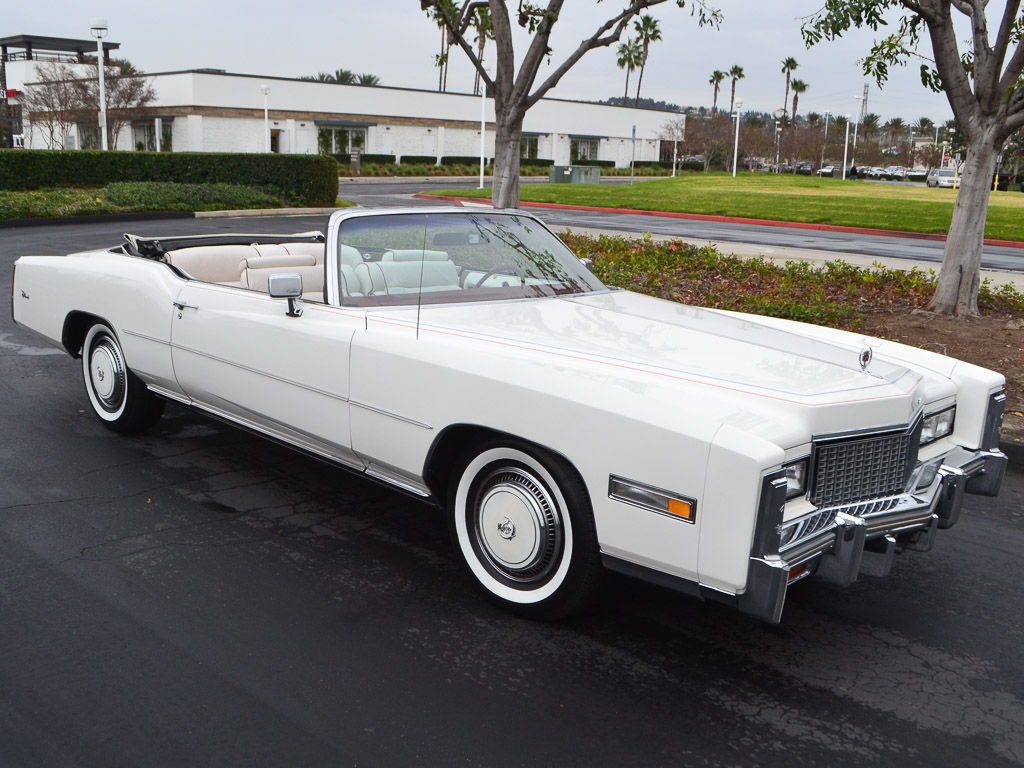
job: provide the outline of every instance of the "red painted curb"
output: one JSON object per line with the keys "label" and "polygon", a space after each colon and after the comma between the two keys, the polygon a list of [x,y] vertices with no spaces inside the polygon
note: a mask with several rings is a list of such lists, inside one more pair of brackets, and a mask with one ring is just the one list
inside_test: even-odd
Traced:
{"label": "red painted curb", "polygon": [[[756,219],[739,217],[628,209],[548,203],[525,202],[520,201],[521,207],[531,207],[629,214],[703,221],[711,221],[727,223],[737,223],[800,229],[858,234],[863,234],[938,241],[946,241],[946,235],[836,225]],[[457,202],[491,202],[483,198],[450,197],[419,193],[413,196],[422,199],[434,199]],[[1024,248],[1024,242],[994,239],[984,239],[984,245]]]}

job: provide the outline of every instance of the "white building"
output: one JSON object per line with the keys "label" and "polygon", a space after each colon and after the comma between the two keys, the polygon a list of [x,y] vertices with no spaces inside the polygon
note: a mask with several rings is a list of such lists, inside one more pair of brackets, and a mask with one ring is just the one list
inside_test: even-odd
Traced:
{"label": "white building", "polygon": [[[268,133],[271,151],[292,154],[328,153],[347,154],[357,146],[364,154],[429,157],[438,162],[445,156],[480,157],[481,96],[381,86],[361,86],[229,73],[217,70],[191,70],[147,75],[158,96],[144,118],[117,136],[116,148],[202,152],[264,152]],[[560,166],[600,159],[625,168],[634,156],[637,162],[660,160],[660,135],[668,121],[681,115],[653,110],[627,108],[548,98],[537,103],[524,118],[523,157],[551,160]],[[95,125],[80,124],[66,136],[65,148],[91,146]],[[493,99],[486,102],[485,153],[493,158],[494,146]],[[25,122],[25,146],[45,149],[41,134]],[[18,71],[15,90],[32,84],[30,66]],[[70,46],[91,41],[64,41]],[[263,119],[265,102],[269,119]]]}

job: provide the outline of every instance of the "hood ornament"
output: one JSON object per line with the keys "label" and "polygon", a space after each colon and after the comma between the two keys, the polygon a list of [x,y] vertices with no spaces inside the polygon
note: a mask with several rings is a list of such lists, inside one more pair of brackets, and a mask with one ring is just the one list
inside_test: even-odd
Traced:
{"label": "hood ornament", "polygon": [[862,371],[866,371],[873,358],[873,350],[869,347],[862,349],[859,355],[859,362]]}

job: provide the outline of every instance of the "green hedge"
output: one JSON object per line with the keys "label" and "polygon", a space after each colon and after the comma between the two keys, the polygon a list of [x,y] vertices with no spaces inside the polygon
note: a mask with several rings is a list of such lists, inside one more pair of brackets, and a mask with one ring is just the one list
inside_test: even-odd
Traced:
{"label": "green hedge", "polygon": [[[360,158],[361,165],[372,164],[394,164],[396,159],[395,154],[381,154],[361,153]],[[335,158],[341,166],[349,166],[351,159],[350,154],[334,154],[330,156]]]}
{"label": "green hedge", "polygon": [[416,164],[424,164],[435,165],[437,164],[437,160],[436,156],[426,155],[402,155],[399,162],[403,165]]}
{"label": "green hedge", "polygon": [[[479,165],[480,155],[476,155],[474,156],[442,156],[441,161],[441,165],[454,165],[458,164],[463,165]],[[485,157],[485,165],[491,165],[493,160]]]}
{"label": "green hedge", "polygon": [[195,184],[224,183],[274,189],[293,202],[311,206],[332,206],[337,196],[338,167],[334,158],[318,155],[183,153],[68,151],[42,150],[0,150],[0,189],[19,190],[70,187],[100,187],[112,182],[133,181],[177,182]]}
{"label": "green hedge", "polygon": [[536,158],[534,159],[521,159],[520,164],[522,168],[546,168],[554,165],[554,159],[544,159]]}

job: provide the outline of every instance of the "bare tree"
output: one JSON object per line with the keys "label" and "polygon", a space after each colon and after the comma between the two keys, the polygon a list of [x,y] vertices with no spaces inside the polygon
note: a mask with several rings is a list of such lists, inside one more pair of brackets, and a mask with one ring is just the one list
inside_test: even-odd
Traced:
{"label": "bare tree", "polygon": [[[988,0],[832,0],[820,11],[804,23],[803,32],[808,45],[837,38],[852,27],[868,27],[874,30],[887,23],[884,14],[892,8],[904,11],[894,33],[876,43],[864,61],[865,73],[874,75],[880,84],[886,80],[889,66],[904,64],[909,58],[919,57],[922,84],[946,95],[967,146],[967,158],[947,240],[937,290],[928,308],[940,313],[965,316],[978,315],[978,295],[985,222],[996,157],[1006,138],[1024,125],[1024,40],[1022,34],[1021,0],[1007,0],[1001,14],[994,8],[991,15],[998,23],[994,41],[990,41]],[[964,52],[959,49],[963,36],[954,26],[953,11],[958,12],[971,33]],[[933,58],[922,57],[917,50],[923,34],[928,36]]]}
{"label": "bare tree", "polygon": [[[109,142],[110,147],[116,148],[119,135],[124,128],[145,115],[145,110],[156,98],[156,93],[147,77],[123,74],[120,68],[108,65],[105,69],[105,101]],[[89,78],[77,81],[83,91],[82,100],[94,116],[99,109],[98,79]]]}
{"label": "bare tree", "polygon": [[[538,87],[534,86],[541,64],[553,54],[548,44],[552,29],[558,20],[564,0],[549,0],[545,6],[524,0],[518,5],[515,21],[533,37],[516,73],[511,21],[507,0],[465,0],[457,15],[446,10],[443,0],[420,0],[421,7],[447,28],[449,39],[461,47],[494,95],[496,131],[495,158],[492,198],[497,207],[517,207],[519,202],[520,145],[523,121],[527,111],[558,83],[561,79],[588,51],[617,43],[626,26],[644,10],[668,0],[634,0],[624,9],[602,23],[569,54]],[[482,7],[490,7],[496,50],[496,73],[493,80],[484,70],[467,34],[477,10]],[[720,11],[708,7],[703,0],[690,0],[692,13],[698,17],[700,25],[711,24],[717,26],[721,19]],[[678,6],[685,7],[687,0],[674,0]]]}
{"label": "bare tree", "polygon": [[724,114],[708,118],[689,121],[687,128],[687,149],[703,156],[704,172],[708,172],[713,164],[724,164],[730,152],[732,144],[732,119]]}
{"label": "bare tree", "polygon": [[63,148],[65,138],[73,126],[85,116],[87,108],[82,98],[82,90],[78,82],[78,76],[73,66],[65,63],[50,62],[39,64],[36,70],[38,81],[27,85],[20,97],[23,113],[33,130],[40,132],[49,150]]}
{"label": "bare tree", "polygon": [[[26,85],[23,100],[23,108],[31,125],[41,132],[49,150],[62,148],[65,138],[75,124],[96,124],[99,112],[99,95],[98,78],[82,77],[81,70],[67,63],[42,63],[37,70],[37,82]],[[140,75],[126,75],[120,66],[110,64],[104,68],[107,129],[111,147],[116,147],[118,136],[125,127],[145,114],[144,109],[155,100],[156,95],[148,78]]]}

